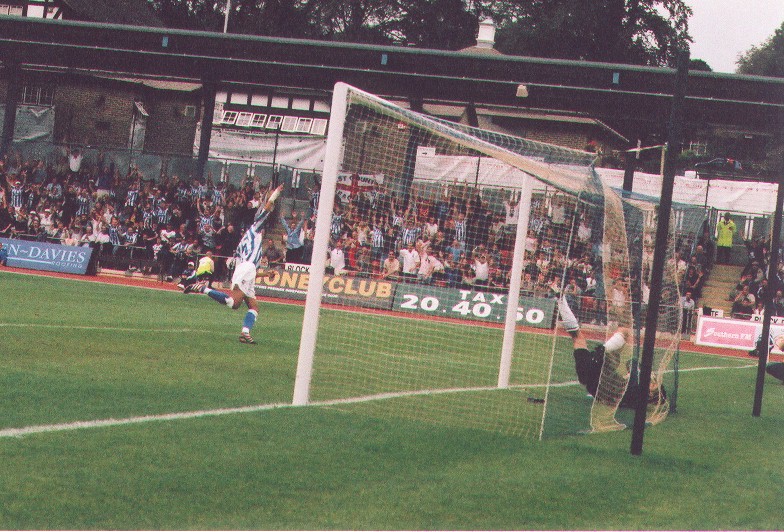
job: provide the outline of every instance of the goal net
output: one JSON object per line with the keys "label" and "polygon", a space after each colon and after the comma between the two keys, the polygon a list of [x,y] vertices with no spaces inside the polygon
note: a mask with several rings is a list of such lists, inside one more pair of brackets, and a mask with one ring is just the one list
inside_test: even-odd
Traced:
{"label": "goal net", "polygon": [[[349,412],[427,423],[490,430],[530,437],[620,428],[627,389],[634,384],[639,353],[656,222],[656,204],[643,198],[622,198],[599,179],[592,166],[596,155],[460,125],[419,114],[343,84],[335,87],[324,171],[317,210],[313,253],[294,396],[294,404],[325,404]],[[671,369],[681,331],[676,226],[688,216],[675,217],[668,247],[668,253],[655,358],[654,382],[672,394]],[[605,360],[594,397],[577,380],[571,337],[562,329],[557,311],[558,298],[565,298],[573,309],[591,346],[600,344],[619,327],[633,330],[629,341]],[[668,401],[662,392],[649,406],[649,420],[655,423],[667,416]]]}

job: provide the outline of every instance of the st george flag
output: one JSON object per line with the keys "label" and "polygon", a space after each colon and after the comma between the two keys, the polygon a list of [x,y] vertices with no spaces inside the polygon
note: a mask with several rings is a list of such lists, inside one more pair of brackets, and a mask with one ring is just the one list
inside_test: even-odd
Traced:
{"label": "st george flag", "polygon": [[346,204],[353,200],[358,199],[360,194],[368,195],[372,193],[375,185],[383,183],[384,179],[384,174],[379,174],[339,173],[336,188],[336,194],[339,198],[342,204]]}

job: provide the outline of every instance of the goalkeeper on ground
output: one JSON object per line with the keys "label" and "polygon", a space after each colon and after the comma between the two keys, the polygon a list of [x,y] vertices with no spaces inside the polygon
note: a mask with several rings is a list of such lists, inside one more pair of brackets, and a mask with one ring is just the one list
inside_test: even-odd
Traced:
{"label": "goalkeeper on ground", "polygon": [[[619,352],[631,338],[631,331],[627,328],[619,327],[613,335],[602,344],[597,345],[593,350],[589,350],[586,339],[581,332],[579,323],[563,296],[558,303],[559,312],[563,321],[564,329],[572,336],[573,342],[575,367],[579,382],[583,385],[591,396],[595,397],[599,388],[603,364],[609,364],[608,371],[617,372],[620,359]],[[649,391],[648,404],[660,404],[666,400],[666,390],[652,376]],[[620,403],[621,407],[634,408],[638,392],[638,386],[634,383],[630,382]]]}

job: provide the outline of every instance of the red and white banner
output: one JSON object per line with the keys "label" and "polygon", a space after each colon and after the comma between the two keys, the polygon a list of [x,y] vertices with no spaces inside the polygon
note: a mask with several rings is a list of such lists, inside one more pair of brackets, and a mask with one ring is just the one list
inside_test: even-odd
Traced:
{"label": "red and white banner", "polygon": [[738,320],[700,316],[698,321],[695,344],[702,345],[749,351],[755,348],[757,340],[761,332],[762,323],[745,320]]}
{"label": "red and white banner", "polygon": [[357,199],[360,194],[370,194],[374,189],[375,185],[383,183],[384,179],[384,174],[378,174],[340,173],[337,178],[336,193],[340,200],[344,204],[348,203],[353,199]]}
{"label": "red and white banner", "polygon": [[[763,325],[761,321],[747,320],[740,320],[700,316],[698,322],[695,338],[695,343],[701,345],[748,351],[755,349],[757,342],[761,337]],[[779,317],[773,317],[770,329],[770,336],[771,354],[782,354],[782,351],[775,347],[774,340],[784,334],[784,324]]]}

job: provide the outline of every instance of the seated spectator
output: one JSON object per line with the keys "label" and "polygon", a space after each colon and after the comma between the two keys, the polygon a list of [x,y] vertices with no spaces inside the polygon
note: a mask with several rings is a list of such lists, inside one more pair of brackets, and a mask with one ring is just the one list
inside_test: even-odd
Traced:
{"label": "seated spectator", "polygon": [[393,281],[397,281],[400,279],[401,265],[399,260],[395,255],[394,251],[390,251],[386,259],[384,260],[380,277],[382,279]]}
{"label": "seated spectator", "polygon": [[765,312],[764,302],[759,300],[758,300],[751,314],[751,319],[755,321],[763,321]]}
{"label": "seated spectator", "polygon": [[263,257],[266,261],[268,267],[273,268],[280,267],[285,261],[285,256],[280,247],[276,245],[274,239],[270,238],[267,240],[266,249],[264,250]]}
{"label": "seated spectator", "polygon": [[778,289],[773,299],[773,314],[776,316],[784,316],[784,292],[782,289]]}
{"label": "seated spectator", "polygon": [[749,319],[756,304],[756,298],[749,291],[749,285],[744,285],[734,300],[731,309],[732,317],[740,319]]}

